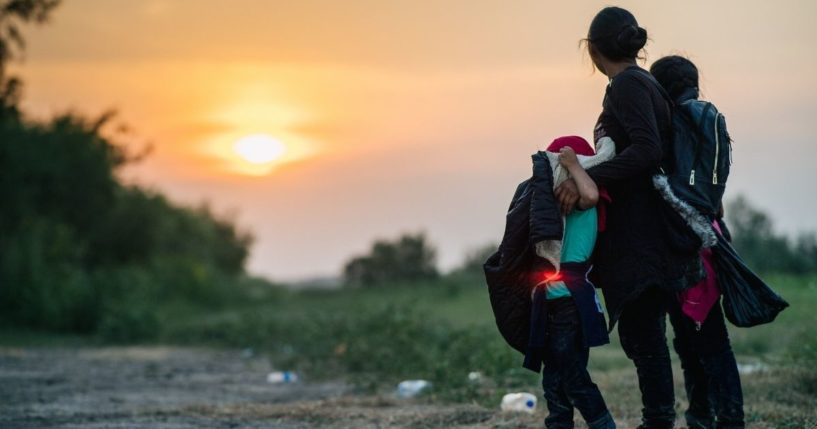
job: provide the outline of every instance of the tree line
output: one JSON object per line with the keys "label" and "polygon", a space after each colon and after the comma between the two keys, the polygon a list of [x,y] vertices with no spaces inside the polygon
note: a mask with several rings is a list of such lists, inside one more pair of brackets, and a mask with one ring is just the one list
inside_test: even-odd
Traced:
{"label": "tree line", "polygon": [[20,25],[45,22],[59,2],[51,0],[0,0],[0,326],[80,333],[98,333],[112,339],[150,338],[160,322],[157,307],[175,301],[211,308],[240,298],[248,293],[247,285],[258,283],[246,276],[244,268],[253,236],[237,227],[231,219],[215,215],[207,206],[185,207],[171,202],[159,192],[123,183],[116,173],[136,158],[110,137],[111,115],[90,119],[72,113],[45,121],[28,120],[20,108],[22,81],[6,73],[6,65],[24,46]]}
{"label": "tree line", "polygon": [[[775,231],[772,219],[768,214],[750,203],[745,196],[740,195],[726,205],[727,223],[732,235],[733,245],[751,268],[761,273],[817,274],[817,234],[810,232],[798,234],[793,238]],[[436,248],[423,233],[409,233],[392,240],[381,239],[374,242],[368,254],[357,256],[346,262],[343,272],[344,285],[352,287],[374,287],[398,283],[429,281],[442,276],[436,264]],[[461,264],[452,273],[459,274],[481,275],[483,264],[491,254],[497,250],[497,244],[488,244],[474,249],[466,254]]]}

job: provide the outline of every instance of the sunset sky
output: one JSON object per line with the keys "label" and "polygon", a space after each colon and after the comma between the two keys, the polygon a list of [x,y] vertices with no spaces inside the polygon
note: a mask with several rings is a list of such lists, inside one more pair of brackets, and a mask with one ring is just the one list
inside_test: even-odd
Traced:
{"label": "sunset sky", "polygon": [[[575,2],[475,0],[311,0],[289,1],[249,0],[65,0],[47,26],[26,28],[28,47],[24,62],[13,67],[26,81],[24,107],[31,116],[44,118],[70,110],[93,116],[113,107],[134,132],[128,142],[135,150],[152,143],[151,157],[123,172],[128,180],[163,191],[183,204],[209,201],[218,213],[234,213],[239,223],[257,236],[249,270],[281,280],[337,274],[348,257],[366,251],[372,240],[423,229],[438,247],[440,264],[445,270],[458,264],[466,250],[501,238],[505,210],[516,184],[530,174],[530,154],[560,135],[577,134],[589,138],[601,107],[606,77],[591,71],[589,58],[577,47],[595,13],[608,2]],[[647,63],[672,52],[686,54],[701,68],[704,94],[724,112],[734,143],[734,162],[727,198],[742,193],[773,216],[781,231],[817,230],[817,171],[810,160],[817,156],[817,1],[646,1],[617,2],[632,11],[650,35]],[[281,158],[268,164],[254,164],[241,158],[233,147],[240,138],[261,134],[276,140],[286,149]]]}

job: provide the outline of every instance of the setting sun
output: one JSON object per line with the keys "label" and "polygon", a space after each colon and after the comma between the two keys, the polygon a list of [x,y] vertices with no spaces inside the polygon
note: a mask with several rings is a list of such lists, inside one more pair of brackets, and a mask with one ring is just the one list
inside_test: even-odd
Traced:
{"label": "setting sun", "polygon": [[286,147],[279,141],[266,134],[254,134],[242,138],[235,142],[234,147],[234,151],[242,158],[248,162],[255,164],[266,164],[274,161],[280,158],[286,152]]}

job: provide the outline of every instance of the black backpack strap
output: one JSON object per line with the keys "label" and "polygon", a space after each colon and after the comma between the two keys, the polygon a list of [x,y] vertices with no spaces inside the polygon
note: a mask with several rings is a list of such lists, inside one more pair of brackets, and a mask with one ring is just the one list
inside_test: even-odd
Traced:
{"label": "black backpack strap", "polygon": [[690,113],[680,108],[681,116],[688,124],[691,129],[694,130],[695,146],[693,160],[693,169],[690,173],[690,185],[694,185],[694,165],[698,162],[702,146],[706,138],[704,132],[703,133],[704,122],[709,111],[713,109],[714,107],[712,103],[706,103],[706,104],[697,123],[693,119]]}
{"label": "black backpack strap", "polygon": [[697,123],[692,120],[692,118],[688,113],[684,112],[684,119],[686,119],[695,131],[695,154],[692,158],[693,165],[698,162],[698,158],[701,154],[701,148],[706,138],[703,128],[704,128],[704,121],[706,120],[706,116],[712,108],[712,103],[706,103],[699,119]]}

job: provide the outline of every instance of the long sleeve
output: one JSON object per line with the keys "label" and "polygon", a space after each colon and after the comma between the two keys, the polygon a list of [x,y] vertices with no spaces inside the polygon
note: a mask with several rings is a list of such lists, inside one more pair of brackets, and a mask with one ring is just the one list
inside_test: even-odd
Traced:
{"label": "long sleeve", "polygon": [[612,159],[587,170],[588,174],[600,187],[647,172],[659,166],[662,157],[661,140],[656,114],[650,90],[648,83],[628,73],[620,76],[614,80],[608,93],[608,102],[615,115],[629,138],[630,144]]}

